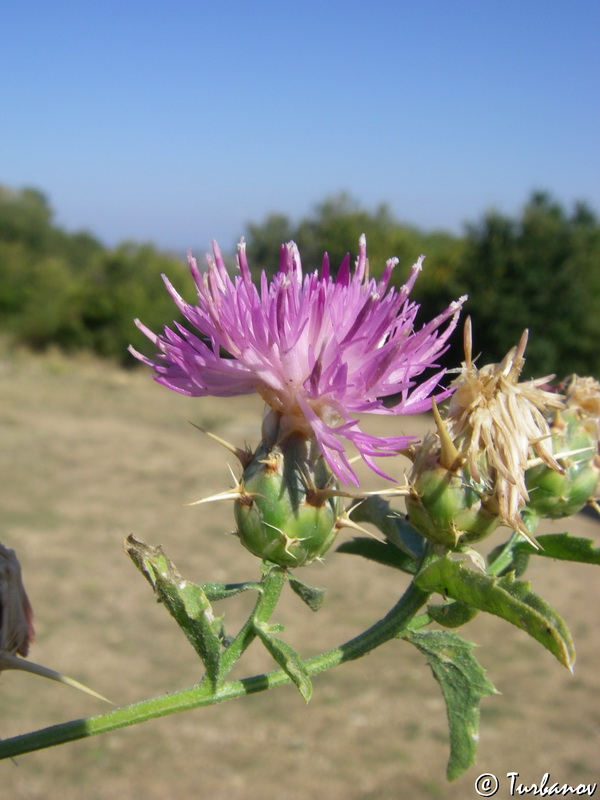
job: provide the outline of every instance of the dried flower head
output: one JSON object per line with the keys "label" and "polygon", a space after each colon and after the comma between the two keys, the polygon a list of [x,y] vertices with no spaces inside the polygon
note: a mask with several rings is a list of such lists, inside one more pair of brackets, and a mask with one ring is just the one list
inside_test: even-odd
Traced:
{"label": "dried flower head", "polygon": [[25,591],[21,575],[21,567],[14,551],[0,544],[0,653],[18,654],[26,657],[34,635],[31,606]]}
{"label": "dried flower head", "polygon": [[580,377],[574,374],[569,378],[566,394],[566,403],[567,407],[576,409],[580,414],[592,417],[600,418],[600,383],[592,377]]}
{"label": "dried flower head", "polygon": [[529,500],[524,476],[534,454],[551,469],[562,472],[562,468],[553,455],[549,422],[550,410],[563,408],[564,403],[562,396],[542,388],[553,376],[518,383],[525,362],[524,355],[528,334],[525,330],[519,344],[511,349],[499,364],[489,364],[478,370],[472,360],[471,327],[469,318],[465,324],[465,358],[459,376],[452,383],[454,390],[445,420],[446,426],[456,445],[463,455],[473,479],[486,484],[490,493],[490,504],[495,506],[502,522],[526,533],[519,511]]}
{"label": "dried flower head", "polygon": [[[231,280],[216,242],[213,246],[214,259],[208,256],[208,270],[202,274],[193,258],[188,259],[198,295],[198,305],[187,304],[165,278],[167,288],[184,317],[200,333],[196,334],[178,324],[158,336],[136,320],[137,325],[160,351],[154,361],[132,349],[132,354],[155,370],[157,381],[180,393],[196,396],[230,396],[257,392],[281,417],[281,431],[299,431],[315,439],[334,474],[344,482],[358,482],[344,447],[351,442],[371,469],[383,476],[372,457],[392,455],[407,446],[412,436],[377,437],[364,433],[358,425],[357,413],[398,414],[420,413],[431,408],[431,394],[437,390],[439,399],[449,394],[438,389],[443,369],[421,380],[423,373],[435,364],[456,324],[463,298],[451,304],[445,311],[416,331],[413,326],[419,306],[407,298],[422,267],[422,257],[413,267],[407,283],[398,290],[388,287],[397,259],[390,259],[380,280],[369,279],[366,241],[363,235],[353,275],[347,255],[334,279],[330,274],[328,256],[324,258],[321,273],[303,274],[298,247],[292,242],[282,245],[280,270],[269,283],[263,270],[259,289],[253,284],[243,241],[238,247],[238,276]],[[385,405],[382,398],[392,398],[391,404]]]}

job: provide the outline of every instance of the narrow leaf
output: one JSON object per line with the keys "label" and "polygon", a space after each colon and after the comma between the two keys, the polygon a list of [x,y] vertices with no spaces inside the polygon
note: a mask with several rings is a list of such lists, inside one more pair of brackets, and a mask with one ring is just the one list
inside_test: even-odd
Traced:
{"label": "narrow leaf", "polygon": [[299,654],[287,643],[271,635],[272,630],[268,623],[259,622],[255,623],[255,632],[274,659],[290,678],[296,686],[307,703],[312,695],[312,686],[308,672]]}
{"label": "narrow leaf", "polygon": [[596,565],[600,565],[600,549],[593,540],[581,537],[575,537],[567,533],[555,533],[551,534],[544,534],[536,537],[541,549],[537,550],[525,541],[518,542],[517,547],[520,551],[554,559],[579,562]]}
{"label": "narrow leaf", "polygon": [[289,576],[289,583],[292,589],[308,606],[312,610],[316,612],[323,606],[325,590],[313,587],[310,586],[295,577]]}
{"label": "narrow leaf", "polygon": [[153,547],[137,540],[133,536],[129,536],[125,545],[125,550],[153,588],[158,600],[163,603],[176,621],[202,660],[208,677],[213,685],[217,682],[221,652],[221,642],[222,626],[221,619],[215,617],[209,601],[201,586],[189,583],[182,578],[161,547]]}
{"label": "narrow leaf", "polygon": [[[600,550],[595,541],[587,538],[571,536],[568,532],[561,533],[543,534],[536,537],[541,549],[536,549],[528,542],[521,538],[515,541],[509,551],[502,560],[502,568],[496,571],[496,574],[503,574],[513,570],[517,576],[522,575],[527,568],[530,557],[534,555],[559,560],[576,562],[594,565],[600,565]],[[488,558],[491,563],[505,550],[505,546],[501,546],[492,552]]]}
{"label": "narrow leaf", "polygon": [[424,591],[437,592],[483,611],[497,615],[523,630],[542,644],[565,666],[571,671],[575,660],[574,648],[570,634],[564,622],[554,609],[532,591],[529,583],[516,580],[512,574],[497,578],[468,569],[458,562],[446,557],[433,562],[415,578],[416,585]]}
{"label": "narrow leaf", "polygon": [[242,583],[234,583],[230,584],[218,583],[203,583],[198,585],[205,594],[208,600],[212,602],[229,598],[245,591],[252,590],[260,591],[261,587],[260,582],[246,582]]}
{"label": "narrow leaf", "polygon": [[418,568],[418,562],[394,545],[388,542],[384,542],[366,537],[356,537],[352,539],[344,542],[337,548],[337,552],[359,555],[363,557],[381,564],[395,568],[411,574],[415,574]]}
{"label": "narrow leaf", "polygon": [[366,500],[359,501],[351,510],[351,518],[356,522],[367,522],[378,528],[384,535],[386,539],[412,559],[420,561],[425,549],[425,540],[407,520],[404,516],[393,510],[388,502],[378,495],[369,496]]}
{"label": "narrow leaf", "polygon": [[449,726],[450,740],[450,755],[447,768],[448,781],[456,779],[475,762],[477,751],[480,702],[484,697],[497,693],[494,686],[487,678],[483,669],[472,653],[474,645],[450,631],[430,630],[429,631],[409,632],[403,637],[417,648],[426,657],[434,676],[441,688],[445,701]]}

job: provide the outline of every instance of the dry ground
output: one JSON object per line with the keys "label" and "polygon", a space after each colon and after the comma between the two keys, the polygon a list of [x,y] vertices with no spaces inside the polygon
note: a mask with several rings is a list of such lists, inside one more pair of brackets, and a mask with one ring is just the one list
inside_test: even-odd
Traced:
{"label": "dry ground", "polygon": [[[579,653],[574,677],[523,633],[494,618],[480,616],[463,631],[480,645],[478,655],[501,694],[483,701],[479,763],[453,785],[445,782],[447,739],[445,713],[440,693],[420,655],[407,644],[392,642],[363,659],[315,678],[315,694],[308,707],[289,685],[261,695],[155,721],[133,728],[0,763],[0,800],[173,800],[177,798],[264,800],[442,798],[475,798],[474,780],[481,772],[519,772],[524,781],[539,781],[545,771],[564,784],[600,781],[599,573],[592,567],[558,564],[539,559],[529,573],[534,586],[569,622]],[[155,385],[146,372],[126,373],[92,360],[68,360],[56,355],[36,357],[4,348],[0,354],[0,409],[2,496],[0,540],[18,551],[36,617],[38,636],[31,659],[68,673],[122,704],[194,684],[200,676],[194,653],[121,549],[130,531],[151,544],[162,543],[183,574],[193,581],[256,579],[258,563],[227,532],[232,526],[229,506],[187,507],[185,503],[228,487],[227,454],[188,425],[190,419],[239,444],[255,442],[261,406],[251,398],[190,400]],[[315,616],[290,592],[275,617],[286,624],[288,639],[306,656],[343,641],[386,613],[403,588],[402,575],[335,552],[323,564],[304,569],[302,578],[327,589],[325,607]],[[19,672],[0,675],[1,737],[105,710],[99,702],[66,688]],[[580,515],[568,525],[573,532],[599,538],[596,521]],[[271,667],[259,647],[247,653],[246,675]],[[247,598],[241,597],[222,606],[231,627],[241,620]],[[424,419],[407,420],[404,430],[423,429]],[[505,781],[497,797],[509,797]],[[397,463],[394,472],[401,478],[403,463]]]}

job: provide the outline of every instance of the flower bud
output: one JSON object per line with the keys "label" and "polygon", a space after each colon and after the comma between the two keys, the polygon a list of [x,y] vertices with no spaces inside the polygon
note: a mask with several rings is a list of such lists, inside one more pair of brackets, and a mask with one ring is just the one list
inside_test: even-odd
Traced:
{"label": "flower bud", "polygon": [[541,517],[560,518],[577,513],[595,494],[600,474],[598,455],[598,436],[597,419],[590,417],[583,418],[573,409],[568,409],[558,414],[551,429],[553,450],[557,454],[566,454],[560,459],[565,468],[562,474],[550,469],[544,464],[532,467],[526,472],[525,476],[529,497],[528,507]]}
{"label": "flower bud", "polygon": [[332,546],[338,531],[337,520],[340,510],[340,500],[337,494],[333,476],[314,439],[302,432],[295,430],[286,433],[282,428],[280,414],[271,411],[263,427],[263,439],[243,473],[234,510],[240,539],[246,548],[255,555],[284,567],[299,567],[321,557]]}
{"label": "flower bud", "polygon": [[0,653],[18,654],[22,656],[26,656],[34,636],[31,606],[25,591],[21,575],[21,567],[14,551],[0,544]]}
{"label": "flower bud", "polygon": [[453,469],[442,465],[439,450],[435,445],[437,437],[429,437],[423,444],[414,464],[410,479],[410,493],[406,500],[406,508],[410,522],[423,536],[450,549],[478,541],[490,535],[501,524],[498,516],[488,509],[485,504],[487,497],[484,485],[473,480],[465,466],[457,466]]}

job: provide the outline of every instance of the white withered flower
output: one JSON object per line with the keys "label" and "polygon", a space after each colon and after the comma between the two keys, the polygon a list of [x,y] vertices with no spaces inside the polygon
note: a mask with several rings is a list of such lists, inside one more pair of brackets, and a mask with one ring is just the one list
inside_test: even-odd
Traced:
{"label": "white withered flower", "polygon": [[458,376],[452,384],[455,390],[451,398],[445,421],[448,430],[458,449],[463,455],[473,479],[485,484],[489,493],[488,509],[495,510],[502,522],[528,535],[519,512],[529,499],[525,481],[525,472],[536,457],[553,470],[563,473],[563,468],[553,455],[549,419],[552,409],[564,408],[564,401],[561,395],[541,388],[554,376],[548,376],[534,380],[518,382],[526,359],[523,358],[529,332],[524,331],[519,344],[511,349],[500,363],[487,365],[479,369],[473,364],[470,319],[465,325],[465,360]]}

